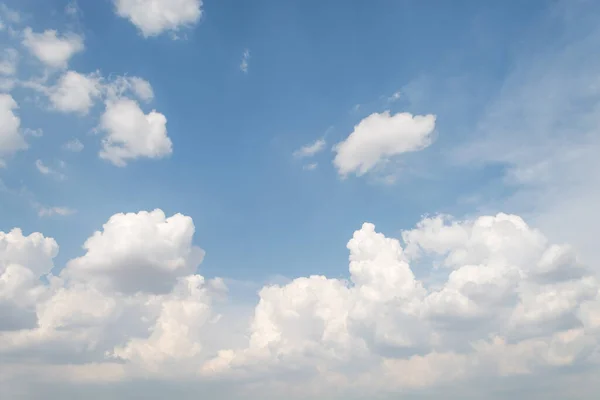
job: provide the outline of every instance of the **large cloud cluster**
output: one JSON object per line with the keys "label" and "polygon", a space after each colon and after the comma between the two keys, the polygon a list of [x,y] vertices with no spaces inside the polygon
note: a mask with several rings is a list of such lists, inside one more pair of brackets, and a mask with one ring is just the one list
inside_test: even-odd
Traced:
{"label": "large cloud cluster", "polygon": [[160,210],[115,215],[84,243],[85,254],[68,262],[63,269],[52,269],[58,246],[54,240],[37,233],[26,236],[18,229],[0,235],[0,361],[15,374],[24,370],[40,379],[69,380],[75,375],[91,381],[120,381],[151,376],[167,379],[199,381],[236,379],[252,387],[294,388],[304,395],[340,390],[390,391],[427,387],[458,379],[471,379],[482,376],[534,374],[547,368],[584,366],[596,363],[600,330],[600,285],[593,271],[580,265],[572,247],[549,243],[542,233],[528,226],[519,216],[500,214],[460,222],[446,216],[427,217],[396,240],[379,233],[367,222],[349,240],[349,280],[333,279],[322,276],[299,277],[284,285],[263,286],[248,325],[248,334],[231,335],[229,322],[238,315],[221,315],[216,306],[226,289],[221,279],[208,280],[196,273],[204,252],[193,245],[194,224],[190,218],[179,214],[168,217]]}

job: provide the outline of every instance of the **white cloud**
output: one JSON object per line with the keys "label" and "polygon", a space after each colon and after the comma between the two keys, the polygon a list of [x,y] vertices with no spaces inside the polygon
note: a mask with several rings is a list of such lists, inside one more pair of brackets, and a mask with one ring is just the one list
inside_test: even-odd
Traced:
{"label": "white cloud", "polygon": [[20,118],[13,111],[18,108],[18,106],[14,99],[9,94],[0,94],[0,157],[9,156],[18,151],[29,148],[23,136],[20,131]]}
{"label": "white cloud", "polygon": [[19,57],[18,53],[15,49],[11,48],[4,49],[0,58],[0,75],[11,76],[15,74],[17,69],[17,65]]}
{"label": "white cloud", "polygon": [[102,287],[107,287],[124,292],[133,293],[140,291],[161,293],[167,288],[171,288],[177,278],[193,274],[203,258],[203,251],[191,244],[195,228],[191,218],[178,214],[168,218],[160,209],[150,212],[141,212],[137,214],[116,214],[103,226],[103,230],[95,233],[84,245],[86,252],[83,256],[70,261],[66,269],[68,276],[96,283]]}
{"label": "white cloud", "polygon": [[242,61],[240,65],[240,70],[245,73],[247,73],[249,64],[248,64],[250,57],[250,53],[248,49],[245,49],[242,56]]}
{"label": "white cloud", "polygon": [[310,144],[308,144],[293,152],[293,156],[297,158],[302,158],[311,157],[322,151],[325,148],[326,142],[325,140],[321,138]]}
{"label": "white cloud", "polygon": [[188,27],[196,23],[199,19],[202,13],[202,0],[114,0],[117,14],[121,17],[126,18],[140,30],[144,37],[156,36],[167,31],[176,31],[184,27]]}
{"label": "white cloud", "polygon": [[138,98],[143,101],[147,102],[151,101],[154,97],[153,89],[149,82],[141,78],[137,77],[129,77],[129,81],[132,86],[132,89]]}
{"label": "white cloud", "polygon": [[82,142],[78,139],[75,138],[65,143],[63,146],[64,149],[73,152],[79,152],[83,150],[84,146]]}
{"label": "white cloud", "polygon": [[24,37],[23,44],[35,57],[48,66],[54,68],[66,68],[71,57],[75,54],[84,50],[83,38],[79,35],[72,33],[68,33],[60,36],[56,30],[47,30],[42,33],[35,33],[28,26],[23,33]]}
{"label": "white cloud", "polygon": [[[222,279],[207,280],[195,272],[204,252],[193,245],[194,224],[190,218],[179,214],[169,217],[159,210],[134,214],[116,214],[84,243],[85,254],[68,262],[65,268],[48,276],[46,285],[38,279],[52,270],[58,248],[56,242],[37,233],[26,237],[18,230],[0,234],[0,314],[0,353],[3,367],[12,371],[5,380],[10,388],[19,365],[10,360],[27,359],[28,382],[51,379],[58,384],[123,382],[140,377],[153,380],[201,383],[221,382],[234,392],[229,398],[241,398],[254,389],[268,392],[275,398],[285,392],[293,398],[326,396],[340,398],[354,392],[372,396],[388,392],[428,389],[446,383],[502,376],[547,374],[554,369],[595,368],[594,352],[600,351],[600,284],[597,278],[580,265],[571,247],[552,243],[516,215],[501,214],[462,221],[440,216],[423,219],[414,229],[404,232],[402,241],[386,237],[366,222],[349,240],[349,280],[314,276],[297,278],[285,284],[263,286],[247,329],[232,328],[246,319],[219,304],[217,293],[224,294]],[[448,270],[447,278],[427,283],[416,276],[411,264],[433,263]]]}
{"label": "white cloud", "polygon": [[130,99],[124,98],[114,101],[107,101],[106,109],[100,120],[100,129],[107,133],[103,141],[103,147],[100,153],[100,157],[109,161],[118,166],[125,166],[128,160],[144,157],[149,158],[162,158],[172,154],[172,142],[167,135],[166,118],[163,114],[155,111],[145,114],[136,102]]}
{"label": "white cloud", "polygon": [[95,99],[101,95],[101,79],[98,73],[93,73],[85,75],[72,71],[66,71],[60,78],[56,85],[48,89],[49,99],[54,109],[63,112],[73,112],[86,115],[94,103]]}
{"label": "white cloud", "polygon": [[436,117],[434,115],[414,116],[409,113],[400,113],[392,115],[388,111],[381,113],[374,113],[363,119],[355,126],[353,131],[346,139],[335,146],[336,157],[333,162],[341,176],[346,176],[351,173],[361,176],[388,159],[403,153],[418,151],[428,147],[432,142],[432,134],[434,130]]}

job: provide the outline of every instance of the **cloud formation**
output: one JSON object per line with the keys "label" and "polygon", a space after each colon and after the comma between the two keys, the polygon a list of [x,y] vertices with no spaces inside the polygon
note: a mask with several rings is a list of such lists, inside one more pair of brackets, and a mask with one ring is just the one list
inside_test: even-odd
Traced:
{"label": "cloud formation", "polygon": [[177,31],[182,28],[194,25],[199,19],[202,14],[202,0],[114,0],[114,3],[117,15],[127,19],[138,28],[144,37],[149,37],[156,36],[169,31]]}
{"label": "cloud formation", "polygon": [[435,126],[436,117],[432,115],[415,115],[405,112],[392,115],[388,110],[382,113],[374,113],[361,120],[347,138],[335,146],[336,155],[333,162],[341,176],[346,176],[352,173],[360,176],[372,170],[377,166],[393,157],[406,153],[422,150],[432,143],[432,136]]}
{"label": "cloud formation", "polygon": [[82,36],[73,33],[69,33],[62,35],[55,30],[46,30],[41,33],[34,33],[31,28],[27,27],[23,33],[23,45],[38,59],[47,66],[53,68],[66,68],[71,57],[77,53],[84,50],[84,44]]}
{"label": "cloud formation", "polygon": [[114,101],[107,101],[106,109],[100,119],[100,129],[107,134],[102,143],[102,149],[100,153],[100,157],[109,161],[115,165],[121,167],[126,165],[128,161],[142,157],[151,158],[164,158],[172,153],[172,143],[167,134],[166,126],[167,120],[164,115],[154,110],[147,114],[143,112],[136,101],[125,98]]}
{"label": "cloud formation", "polygon": [[[124,382],[143,377],[164,380],[206,382],[238,381],[236,397],[258,386],[275,395],[283,388],[298,397],[359,392],[377,394],[434,387],[455,380],[475,380],[494,376],[533,375],[554,368],[593,367],[599,360],[594,355],[600,348],[600,283],[592,271],[580,264],[571,246],[552,243],[516,215],[498,214],[459,222],[447,216],[427,217],[397,239],[384,236],[368,222],[355,232],[347,245],[349,252],[349,279],[310,276],[297,278],[284,285],[263,286],[247,328],[249,333],[229,334],[231,317],[219,305],[226,288],[221,279],[208,280],[196,272],[205,252],[193,245],[194,225],[191,218],[178,214],[168,217],[160,210],[115,215],[84,243],[85,254],[70,261],[57,273],[52,262],[59,249],[55,241],[38,233],[26,236],[18,229],[0,235],[0,311],[11,317],[0,318],[0,354],[7,357],[19,355],[37,360],[32,364],[11,366],[16,371],[26,367],[36,380],[47,374],[62,383],[76,376],[79,382]],[[412,264],[431,266],[429,271],[419,271],[420,276],[447,276],[433,281],[418,279]],[[38,279],[46,275],[47,285]]]}

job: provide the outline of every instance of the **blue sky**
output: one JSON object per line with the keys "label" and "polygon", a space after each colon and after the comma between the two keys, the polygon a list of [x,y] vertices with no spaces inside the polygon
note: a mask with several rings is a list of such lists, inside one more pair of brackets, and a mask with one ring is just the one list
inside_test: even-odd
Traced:
{"label": "blue sky", "polygon": [[[47,346],[64,346],[65,359],[46,359],[32,374],[46,377],[44,368],[75,364],[84,380],[92,374],[135,386],[147,372],[155,385],[170,381],[169,367],[201,369],[200,386],[212,370],[247,391],[246,382],[262,383],[251,390],[300,390],[307,382],[331,396],[329,383],[352,376],[359,363],[403,383],[401,388],[365,373],[347,393],[356,395],[403,391],[425,397],[462,372],[472,384],[451,386],[458,399],[470,390],[481,398],[504,398],[485,389],[487,380],[528,391],[547,378],[551,367],[573,368],[574,375],[563,374],[543,395],[567,396],[574,381],[595,392],[586,373],[596,371],[597,359],[581,361],[583,350],[596,355],[600,341],[594,321],[600,309],[600,285],[597,280],[600,188],[598,136],[600,7],[590,1],[278,1],[151,0],[2,0],[0,11],[1,62],[16,54],[15,72],[6,72],[0,63],[0,95],[19,106],[0,115],[4,127],[16,115],[21,126],[0,131],[0,276],[16,263],[47,283],[15,295],[8,307],[37,314],[37,328],[0,331],[13,348],[0,346],[0,375],[5,351],[11,360],[26,360]],[[287,379],[307,366],[340,372],[329,381]],[[24,138],[29,147],[11,151],[1,135]],[[32,235],[35,231],[57,241],[58,255]],[[434,376],[431,392],[418,392],[426,386],[412,369]],[[469,283],[491,296],[508,296],[482,300],[466,289]],[[101,152],[117,153],[131,150],[122,164]],[[150,85],[151,96],[136,91],[135,79]],[[83,340],[94,344],[88,352],[67,345]],[[472,377],[472,365],[491,370],[490,375]],[[207,253],[201,264],[193,257],[197,245]],[[46,34],[60,37],[53,47],[41,40]],[[544,267],[555,281],[536,281]],[[80,141],[81,151],[67,151],[65,143]],[[127,399],[127,388],[110,386],[110,390]],[[60,89],[69,72],[77,84]],[[60,46],[67,44],[74,53],[60,56]],[[234,394],[214,390],[218,398],[236,398]],[[169,286],[167,292],[157,290],[152,281]],[[183,352],[165,342],[189,345]],[[199,343],[197,358],[185,359]],[[529,367],[526,380],[513,378]],[[122,149],[109,148],[120,136]],[[73,381],[55,379],[71,390]],[[119,359],[120,364],[103,358],[107,353]],[[183,313],[166,312],[174,303]],[[589,276],[576,271],[587,264]],[[143,213],[159,208],[165,215]],[[25,236],[8,233],[18,227]],[[552,294],[563,301],[545,301]],[[221,277],[230,289],[225,296]]]}
{"label": "blue sky", "polygon": [[[27,231],[46,231],[62,243],[59,261],[80,254],[81,238],[87,236],[113,213],[158,208],[192,216],[196,222],[197,238],[208,252],[204,272],[245,279],[280,274],[292,277],[307,273],[344,273],[347,235],[364,221],[372,221],[385,232],[394,233],[401,227],[410,227],[425,213],[462,213],[459,198],[484,191],[500,197],[504,190],[493,186],[499,172],[497,167],[445,169],[437,156],[468,135],[484,105],[498,91],[531,24],[538,24],[546,2],[510,3],[492,6],[477,1],[441,4],[396,2],[378,6],[364,4],[346,8],[341,2],[307,3],[260,1],[240,5],[236,2],[208,2],[198,27],[185,31],[186,40],[173,41],[165,36],[143,41],[129,21],[115,17],[109,2],[81,2],[78,22],[60,12],[67,1],[5,3],[22,11],[38,30],[63,26],[77,26],[85,36],[86,52],[74,57],[70,66],[77,71],[138,75],[151,82],[156,95],[151,106],[166,115],[174,149],[173,156],[159,162],[142,160],[121,170],[95,157],[97,139],[88,133],[96,123],[21,105],[21,114],[28,127],[44,129],[46,135],[33,143],[29,152],[15,156],[2,178],[12,189],[24,185],[41,203],[67,206],[79,212],[69,217],[41,219],[21,200],[3,196],[2,229],[21,226]],[[405,174],[398,185],[383,185],[368,179],[339,180],[331,162],[330,146],[342,140],[364,116],[386,110],[438,114],[436,144],[406,161],[429,176],[423,179]],[[319,164],[317,171],[305,171],[292,154],[298,148],[323,136],[328,132],[326,149],[314,158]],[[60,183],[39,174],[32,163],[38,158],[44,160],[65,159],[68,179]],[[58,147],[73,136],[88,145],[81,154],[63,154]],[[412,83],[417,86],[422,82],[429,82],[437,88],[417,87],[414,102],[404,94],[393,104],[387,99]],[[249,70],[243,74],[239,68],[244,49],[250,50]]]}

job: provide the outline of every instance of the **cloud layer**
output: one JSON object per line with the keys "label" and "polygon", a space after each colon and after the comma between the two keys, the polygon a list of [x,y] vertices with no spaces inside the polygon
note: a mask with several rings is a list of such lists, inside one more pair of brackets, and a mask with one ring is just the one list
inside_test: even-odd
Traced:
{"label": "cloud layer", "polygon": [[221,305],[227,289],[222,279],[208,280],[196,272],[205,252],[193,245],[194,225],[191,218],[178,214],[168,217],[160,210],[114,215],[84,243],[84,254],[56,270],[52,261],[59,249],[56,242],[38,232],[27,236],[17,229],[0,236],[0,355],[13,376],[28,370],[29,379],[51,379],[66,383],[75,376],[85,382],[125,382],[144,377],[166,380],[213,383],[237,379],[239,391],[260,387],[274,393],[284,387],[299,396],[356,393],[377,393],[416,390],[458,380],[470,381],[493,376],[532,375],[551,368],[573,368],[596,365],[600,330],[600,285],[594,272],[580,264],[571,246],[549,243],[545,236],[514,215],[500,214],[460,222],[444,215],[424,219],[397,239],[386,237],[368,222],[355,232],[347,245],[349,252],[349,279],[334,279],[323,276],[299,277],[284,285],[263,286],[247,327],[248,335],[230,333],[233,325],[227,322],[241,317]]}

